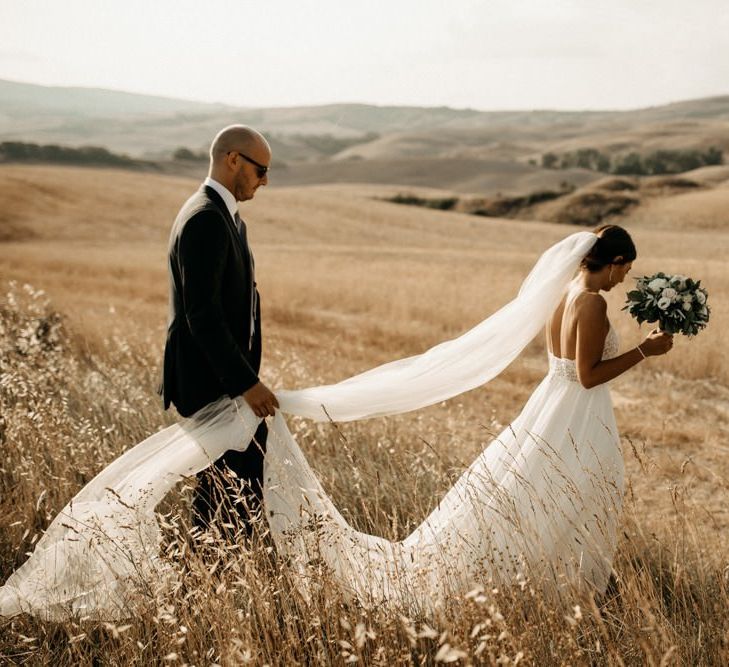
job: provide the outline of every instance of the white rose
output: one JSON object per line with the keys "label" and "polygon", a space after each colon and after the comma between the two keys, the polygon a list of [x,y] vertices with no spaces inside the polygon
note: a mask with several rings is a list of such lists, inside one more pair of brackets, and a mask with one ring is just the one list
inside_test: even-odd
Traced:
{"label": "white rose", "polygon": [[680,291],[686,290],[686,285],[687,277],[682,275],[674,275],[670,282],[673,286]]}
{"label": "white rose", "polygon": [[656,278],[648,283],[648,287],[652,292],[657,293],[664,289],[668,284],[666,280],[662,278]]}
{"label": "white rose", "polygon": [[690,311],[692,308],[691,302],[689,301],[684,300],[683,303],[682,307],[684,311]]}
{"label": "white rose", "polygon": [[706,303],[706,297],[705,293],[701,290],[697,290],[696,294],[695,292],[695,297],[698,303],[702,305]]}
{"label": "white rose", "polygon": [[671,304],[671,299],[667,297],[662,297],[658,300],[657,304],[659,309],[663,310],[667,310]]}
{"label": "white rose", "polygon": [[672,302],[676,300],[678,296],[678,292],[674,289],[670,287],[666,287],[668,288],[663,289],[661,296],[670,299]]}
{"label": "white rose", "polygon": [[706,316],[708,315],[708,311],[706,307],[707,306],[703,306],[701,310],[699,312],[700,315],[705,317]]}

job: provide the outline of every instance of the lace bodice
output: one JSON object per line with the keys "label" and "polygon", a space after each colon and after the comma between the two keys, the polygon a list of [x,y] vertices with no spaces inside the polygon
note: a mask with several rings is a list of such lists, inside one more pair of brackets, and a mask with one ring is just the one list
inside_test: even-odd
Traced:
{"label": "lace bodice", "polygon": [[[557,357],[549,352],[549,374],[569,381],[578,382],[578,378],[575,361]],[[610,325],[605,341],[602,356],[603,360],[614,358],[618,354],[619,348],[619,338],[616,330]]]}
{"label": "lace bodice", "polygon": [[602,357],[602,360],[611,359],[618,355],[620,342],[616,329],[610,325],[608,333],[605,340]]}

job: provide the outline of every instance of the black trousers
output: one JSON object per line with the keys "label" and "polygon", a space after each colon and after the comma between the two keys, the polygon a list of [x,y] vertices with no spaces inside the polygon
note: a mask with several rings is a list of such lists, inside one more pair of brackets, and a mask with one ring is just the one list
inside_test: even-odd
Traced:
{"label": "black trousers", "polygon": [[[192,506],[193,524],[202,530],[207,530],[214,520],[222,533],[231,537],[236,530],[228,528],[222,524],[230,524],[242,529],[250,537],[253,531],[253,524],[262,512],[263,489],[263,467],[268,431],[266,422],[262,421],[246,451],[229,450],[211,466],[197,474],[198,483]],[[236,476],[230,475],[231,470]]]}

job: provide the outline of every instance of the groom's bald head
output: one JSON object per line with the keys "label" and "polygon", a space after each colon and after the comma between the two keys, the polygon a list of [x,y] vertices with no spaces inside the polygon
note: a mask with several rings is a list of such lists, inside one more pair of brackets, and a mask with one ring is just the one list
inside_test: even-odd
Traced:
{"label": "groom's bald head", "polygon": [[235,197],[237,201],[245,201],[253,198],[258,187],[268,184],[268,169],[271,159],[271,148],[262,134],[245,125],[231,125],[221,130],[214,138],[210,150],[210,163],[209,176],[225,186]]}
{"label": "groom's bald head", "polygon": [[250,157],[256,159],[257,154],[267,164],[270,159],[271,153],[270,146],[262,134],[245,125],[231,125],[221,130],[214,138],[210,150],[211,164],[221,163],[229,153],[234,151],[250,153]]}

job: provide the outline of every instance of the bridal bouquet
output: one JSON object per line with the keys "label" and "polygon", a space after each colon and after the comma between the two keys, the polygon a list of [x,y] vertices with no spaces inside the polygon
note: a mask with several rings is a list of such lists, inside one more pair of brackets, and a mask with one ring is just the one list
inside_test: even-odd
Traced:
{"label": "bridal bouquet", "polygon": [[708,294],[699,282],[681,275],[667,275],[660,272],[654,275],[636,278],[636,288],[627,294],[628,300],[623,310],[627,310],[639,322],[658,322],[661,330],[671,334],[681,333],[688,336],[695,335],[708,324],[710,309],[707,303]]}

